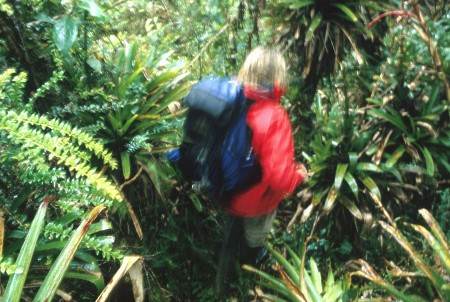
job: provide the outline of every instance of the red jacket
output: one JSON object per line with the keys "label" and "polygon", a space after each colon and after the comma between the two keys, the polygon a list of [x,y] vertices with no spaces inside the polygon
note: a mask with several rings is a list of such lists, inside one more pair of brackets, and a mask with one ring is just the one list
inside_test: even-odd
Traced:
{"label": "red jacket", "polygon": [[281,90],[277,89],[274,92],[270,91],[258,91],[254,90],[249,87],[245,87],[244,92],[246,97],[254,101],[248,111],[246,120],[253,133],[252,146],[262,168],[262,178],[260,182],[252,186],[248,189],[232,197],[228,205],[227,209],[230,214],[246,217],[250,217],[262,215],[269,213],[276,209],[279,203],[286,197],[293,192],[297,185],[303,182],[303,177],[296,172],[298,166],[294,161],[294,147],[291,123],[286,111],[279,102],[281,95]]}

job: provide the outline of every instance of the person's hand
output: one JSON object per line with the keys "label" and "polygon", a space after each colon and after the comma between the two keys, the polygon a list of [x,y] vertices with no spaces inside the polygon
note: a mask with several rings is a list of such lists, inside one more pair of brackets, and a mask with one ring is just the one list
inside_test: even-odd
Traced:
{"label": "person's hand", "polygon": [[309,176],[307,171],[304,165],[303,164],[299,164],[297,168],[296,172],[302,176],[303,178],[303,182],[306,182],[308,180]]}

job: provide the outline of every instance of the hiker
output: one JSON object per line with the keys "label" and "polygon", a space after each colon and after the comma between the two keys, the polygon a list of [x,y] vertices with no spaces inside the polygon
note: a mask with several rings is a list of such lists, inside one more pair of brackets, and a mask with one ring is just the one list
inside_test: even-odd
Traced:
{"label": "hiker", "polygon": [[[273,224],[279,203],[293,192],[295,188],[307,179],[307,171],[303,165],[294,162],[294,147],[291,124],[287,113],[280,103],[280,99],[287,88],[286,62],[277,50],[264,47],[257,47],[248,55],[237,76],[237,80],[242,85],[245,96],[251,103],[246,116],[246,122],[252,132],[251,146],[260,165],[262,174],[260,181],[226,200],[226,211],[231,217],[222,249],[219,265],[218,278],[232,265],[234,253],[241,235],[243,237],[239,247],[241,262],[253,265],[258,265],[258,261],[264,256],[260,253],[266,251],[261,247]],[[216,279],[216,286],[223,282],[223,280]]]}

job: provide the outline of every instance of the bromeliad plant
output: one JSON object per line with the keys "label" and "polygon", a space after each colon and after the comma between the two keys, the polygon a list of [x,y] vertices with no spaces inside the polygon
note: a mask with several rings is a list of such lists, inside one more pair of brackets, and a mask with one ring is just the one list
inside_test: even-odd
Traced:
{"label": "bromeliad plant", "polygon": [[[360,220],[364,217],[365,209],[377,208],[389,222],[393,224],[388,211],[401,210],[402,206],[415,199],[418,204],[431,191],[435,191],[437,186],[449,177],[448,150],[450,144],[448,122],[448,106],[444,79],[437,78],[433,55],[428,55],[428,45],[421,40],[416,30],[408,27],[396,28],[385,39],[386,44],[391,46],[390,51],[384,51],[385,61],[381,66],[381,75],[367,74],[363,71],[359,72],[346,59],[347,65],[343,65],[341,75],[327,85],[317,94],[312,108],[315,118],[316,132],[310,145],[313,156],[303,153],[310,163],[310,170],[314,173],[308,184],[310,191],[314,192],[310,208],[322,204],[326,215],[339,203],[346,207],[354,217]],[[438,48],[448,26],[446,22],[439,21],[428,27],[436,33]],[[369,79],[363,79],[368,76],[378,80],[371,85]],[[357,86],[350,86],[349,82],[362,83]],[[382,204],[381,197],[389,194],[392,198],[384,198]]]}
{"label": "bromeliad plant", "polygon": [[[168,106],[182,99],[191,83],[182,83],[182,80],[189,74],[183,71],[183,65],[179,63],[170,63],[168,60],[172,52],[158,56],[155,50],[150,51],[138,46],[138,43],[133,43],[123,48],[103,53],[104,63],[103,69],[110,74],[112,81],[109,86],[111,90],[104,91],[104,95],[108,96],[106,101],[110,103],[98,112],[80,112],[88,128],[94,124],[96,133],[113,152],[115,157],[120,160],[121,172],[118,178],[127,181],[141,170],[147,173],[154,183],[159,190],[162,171],[157,171],[157,164],[153,156],[157,152],[164,151],[173,141],[174,130],[178,123]],[[101,124],[96,123],[100,120]]]}
{"label": "bromeliad plant", "polygon": [[265,243],[265,247],[269,250],[271,255],[276,260],[275,267],[280,277],[276,277],[261,270],[247,265],[242,266],[246,270],[255,273],[261,277],[260,284],[266,289],[271,293],[265,293],[261,290],[256,292],[256,297],[273,301],[284,301],[307,302],[311,301],[318,302],[329,302],[346,301],[345,297],[351,286],[347,277],[337,280],[331,268],[328,271],[326,280],[323,280],[319,268],[313,258],[309,258],[309,271],[305,268],[306,260],[306,248],[308,240],[306,240],[302,253],[296,254],[289,246],[285,245],[288,257],[278,251],[269,243]]}
{"label": "bromeliad plant", "polygon": [[409,284],[401,288],[393,284],[393,280],[389,280],[379,275],[374,268],[365,261],[361,259],[349,262],[349,267],[353,267],[351,274],[353,276],[358,276],[374,283],[376,288],[380,288],[391,296],[406,302],[429,301],[436,301],[437,298],[441,301],[450,301],[450,246],[447,239],[432,215],[425,209],[421,209],[419,212],[428,225],[428,229],[420,225],[412,224],[405,224],[416,232],[420,234],[420,239],[428,244],[425,251],[419,251],[413,246],[412,242],[399,227],[383,221],[378,222],[382,229],[391,235],[408,255],[416,270],[413,272],[403,270],[398,266],[389,261],[392,270],[387,273],[393,279],[407,279]]}
{"label": "bromeliad plant", "polygon": [[296,69],[300,71],[305,79],[306,87],[313,94],[320,78],[338,71],[339,62],[345,55],[345,49],[352,48],[358,59],[359,64],[363,63],[364,57],[359,47],[370,44],[375,36],[363,26],[370,20],[371,13],[379,11],[386,5],[376,1],[357,1],[335,0],[326,1],[320,0],[283,0],[275,7],[281,11],[279,15],[289,16],[280,21],[280,33],[278,38],[281,42],[289,47],[297,59]]}

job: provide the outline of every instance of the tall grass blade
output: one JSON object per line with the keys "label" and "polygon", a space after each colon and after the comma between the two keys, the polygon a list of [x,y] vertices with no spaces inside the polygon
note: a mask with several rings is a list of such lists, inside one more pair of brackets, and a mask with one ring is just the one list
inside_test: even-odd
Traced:
{"label": "tall grass blade", "polygon": [[44,280],[33,301],[51,301],[53,298],[63,278],[65,273],[77,250],[83,238],[88,231],[93,222],[102,211],[106,209],[102,204],[95,207],[81,223],[64,248],[58,257]]}
{"label": "tall grass blade", "polygon": [[448,250],[445,250],[444,248],[434,236],[426,229],[422,226],[418,225],[410,224],[411,227],[425,238],[432,248],[434,252],[434,253],[440,260],[446,271],[450,273],[450,256]]}
{"label": "tall grass blade", "polygon": [[440,290],[446,283],[444,279],[436,272],[434,268],[433,268],[424,261],[421,256],[404,237],[399,230],[393,227],[382,221],[379,221],[380,226],[386,231],[392,235],[393,237],[402,247],[410,256],[414,261],[415,265],[425,273],[432,283],[438,292],[440,292]]}
{"label": "tall grass blade", "polygon": [[297,298],[293,293],[292,294],[285,284],[278,279],[274,277],[269,274],[248,265],[243,265],[242,267],[243,269],[256,274],[268,282],[268,283],[264,284],[269,288],[281,294],[287,298],[294,299],[295,302]]}
{"label": "tall grass blade", "polygon": [[16,270],[11,276],[7,284],[2,301],[14,302],[19,301],[22,293],[23,286],[24,286],[28,271],[34,252],[36,245],[38,239],[43,227],[45,215],[48,207],[49,200],[45,200],[41,204],[33,220],[27,235],[21,249],[16,262]]}
{"label": "tall grass blade", "polygon": [[425,220],[432,231],[434,235],[441,244],[446,250],[446,251],[450,251],[450,247],[449,243],[446,238],[446,237],[440,228],[438,224],[434,218],[428,210],[424,209],[420,209],[419,212],[424,219]]}

